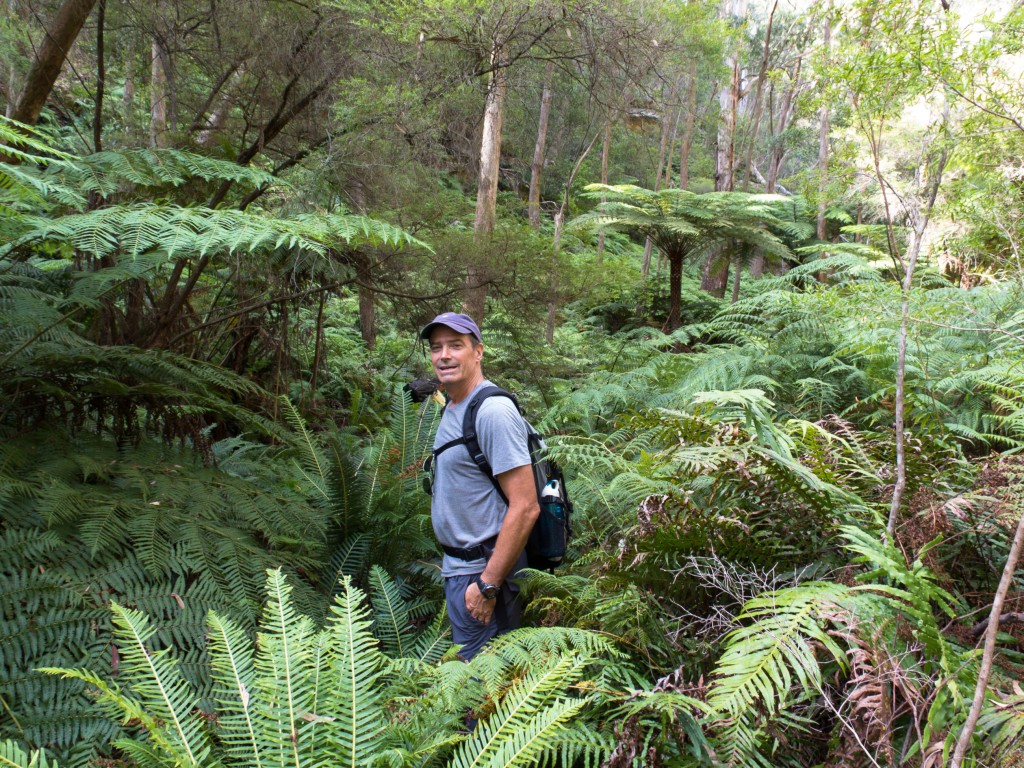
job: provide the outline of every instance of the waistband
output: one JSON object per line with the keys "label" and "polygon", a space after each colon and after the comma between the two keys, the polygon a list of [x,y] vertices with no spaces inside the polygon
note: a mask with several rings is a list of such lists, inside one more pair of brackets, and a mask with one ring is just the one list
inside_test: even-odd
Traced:
{"label": "waistband", "polygon": [[482,543],[473,547],[465,548],[450,547],[446,545],[442,545],[443,551],[450,556],[465,561],[470,561],[489,558],[494,549],[496,542],[498,536],[494,536]]}

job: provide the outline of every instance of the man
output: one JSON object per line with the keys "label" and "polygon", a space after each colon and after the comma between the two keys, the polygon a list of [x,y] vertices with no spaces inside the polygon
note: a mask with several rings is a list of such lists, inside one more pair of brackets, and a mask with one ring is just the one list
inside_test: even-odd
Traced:
{"label": "man", "polygon": [[[484,399],[476,415],[478,442],[508,503],[473,461],[464,445],[457,445],[435,455],[431,514],[434,531],[444,550],[442,573],[454,642],[462,646],[460,656],[468,662],[491,637],[518,627],[521,610],[517,587],[508,578],[527,563],[523,549],[540,511],[527,441],[527,426],[513,402],[504,396]],[[421,330],[420,337],[428,340],[432,367],[448,398],[434,443],[435,450],[463,436],[462,426],[465,409],[477,391],[492,384],[484,378],[481,365],[484,350],[479,327],[468,315],[448,312],[438,316]]]}

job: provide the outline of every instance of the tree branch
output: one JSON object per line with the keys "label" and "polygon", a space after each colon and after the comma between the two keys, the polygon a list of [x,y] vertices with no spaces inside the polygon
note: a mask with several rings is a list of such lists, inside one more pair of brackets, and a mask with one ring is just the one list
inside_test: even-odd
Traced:
{"label": "tree branch", "polygon": [[1009,554],[994,599],[986,632],[984,649],[974,696],[967,720],[961,732],[949,768],[959,768],[962,764],[981,713],[985,698],[988,680],[992,669],[1003,604],[1007,593],[1011,585],[1024,542],[1024,514],[1018,522]]}

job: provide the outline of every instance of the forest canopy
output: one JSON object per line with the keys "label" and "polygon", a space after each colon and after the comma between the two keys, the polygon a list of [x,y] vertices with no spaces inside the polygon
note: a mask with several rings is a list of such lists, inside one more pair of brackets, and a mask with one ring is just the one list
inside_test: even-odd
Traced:
{"label": "forest canopy", "polygon": [[[1007,2],[567,0],[216,0],[6,0],[0,37],[0,764],[15,766],[480,766],[1017,766],[1024,760],[1024,263],[1024,5]],[[576,508],[566,564],[522,576],[526,624],[460,662],[444,608],[440,556],[421,479],[445,401],[410,397],[406,382],[433,375],[419,330],[441,311],[468,312],[482,327],[486,376],[513,393],[566,473]]]}

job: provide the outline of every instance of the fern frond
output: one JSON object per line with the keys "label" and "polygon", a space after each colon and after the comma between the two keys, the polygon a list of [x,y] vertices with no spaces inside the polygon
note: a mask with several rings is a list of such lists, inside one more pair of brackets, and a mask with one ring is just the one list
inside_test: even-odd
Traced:
{"label": "fern frond", "polygon": [[832,659],[841,666],[845,664],[845,654],[821,626],[818,614],[824,607],[836,605],[848,593],[848,588],[827,582],[811,582],[799,587],[772,592],[748,602],[738,620],[751,619],[753,623],[733,631],[726,639],[726,647],[716,666],[716,678],[708,697],[709,704],[729,717],[737,717],[750,708],[757,707],[770,713],[777,712],[792,695],[794,687],[798,698],[817,691],[821,685],[821,673],[817,655],[818,647],[827,650]]}
{"label": "fern frond", "polygon": [[214,686],[213,695],[218,707],[219,735],[229,757],[240,762],[262,768],[261,746],[257,733],[254,710],[258,705],[260,692],[256,682],[252,643],[247,634],[232,622],[211,612],[208,619],[209,633],[209,654]]}
{"label": "fern frond", "polygon": [[567,731],[567,724],[586,703],[586,699],[567,699],[559,695],[579,679],[591,659],[570,653],[546,670],[526,676],[499,702],[494,713],[478,723],[471,737],[460,745],[453,758],[452,768],[507,768],[537,764],[557,750]]}
{"label": "fern frond", "polygon": [[325,682],[330,685],[330,700],[336,704],[332,714],[337,718],[332,724],[333,740],[343,765],[355,767],[364,764],[380,745],[385,722],[381,703],[380,690],[375,684],[386,667],[386,660],[376,647],[375,640],[370,630],[371,624],[369,613],[363,604],[363,593],[351,585],[351,581],[346,576],[341,592],[335,600],[326,632],[330,637],[329,647],[333,656],[331,663],[335,671],[334,679]]}
{"label": "fern frond", "polygon": [[44,750],[33,750],[27,753],[13,741],[7,740],[0,743],[0,766],[7,768],[58,768],[57,762],[48,758]]}
{"label": "fern frond", "polygon": [[123,641],[122,656],[125,669],[134,676],[133,691],[147,703],[150,712],[155,712],[156,718],[166,724],[159,730],[166,738],[167,748],[187,765],[202,765],[210,751],[201,723],[194,710],[195,703],[191,689],[166,651],[151,651],[148,642],[154,633],[145,614],[111,603],[111,609],[114,616],[115,636]]}
{"label": "fern frond", "polygon": [[404,657],[410,652],[413,643],[410,633],[410,624],[409,611],[402,597],[398,583],[383,569],[374,565],[370,570],[369,579],[371,590],[371,604],[374,610],[374,619],[373,630],[385,653],[394,658]]}

